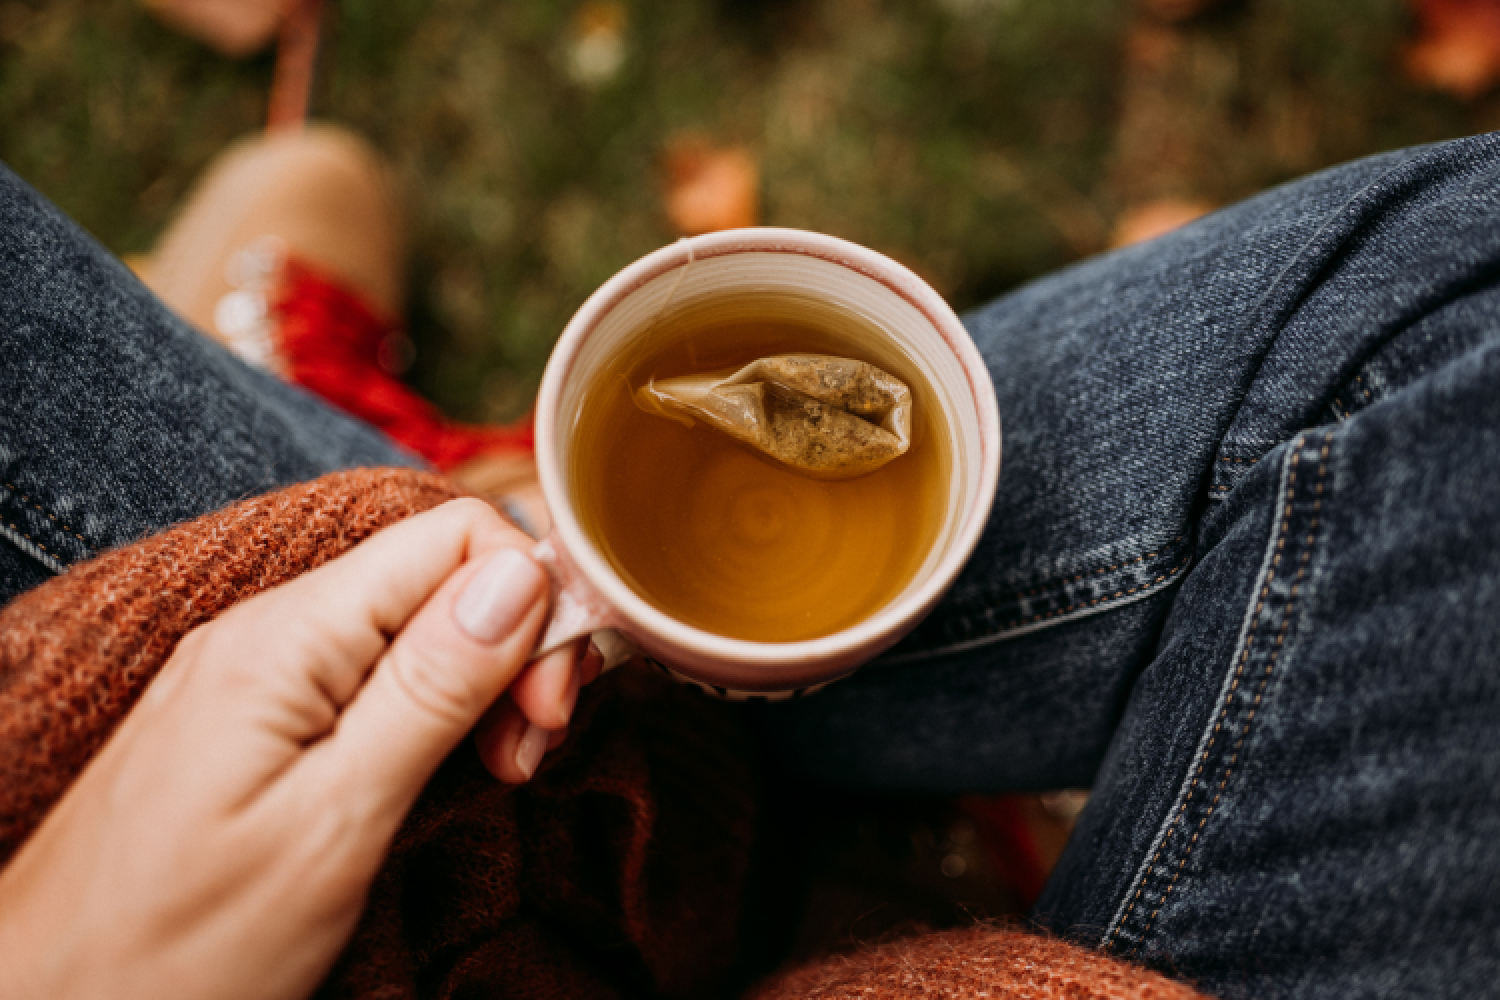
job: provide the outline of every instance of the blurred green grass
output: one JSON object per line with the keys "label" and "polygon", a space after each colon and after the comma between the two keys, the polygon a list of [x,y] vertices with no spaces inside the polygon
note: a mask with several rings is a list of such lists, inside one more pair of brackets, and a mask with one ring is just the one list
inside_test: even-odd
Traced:
{"label": "blurred green grass", "polygon": [[[615,270],[674,237],[660,209],[659,158],[669,135],[686,130],[748,146],[760,160],[764,221],[825,231],[875,247],[913,266],[962,309],[1103,247],[1122,206],[1163,194],[1231,201],[1296,175],[1369,152],[1485,130],[1500,123],[1494,98],[1467,105],[1415,90],[1399,76],[1397,54],[1410,26],[1402,0],[1244,0],[1187,28],[1170,66],[1141,83],[1141,21],[1127,0],[933,0],[901,3],[870,0],[661,0],[627,3],[626,61],[609,82],[582,86],[566,73],[565,50],[578,3],[553,0],[344,0],[328,30],[313,112],[366,133],[397,165],[411,225],[411,331],[420,349],[412,380],[453,414],[503,420],[525,411],[553,340],[579,303]],[[159,26],[129,0],[0,0],[0,157],[118,253],[146,251],[193,178],[225,143],[260,126],[273,60],[227,61]]]}

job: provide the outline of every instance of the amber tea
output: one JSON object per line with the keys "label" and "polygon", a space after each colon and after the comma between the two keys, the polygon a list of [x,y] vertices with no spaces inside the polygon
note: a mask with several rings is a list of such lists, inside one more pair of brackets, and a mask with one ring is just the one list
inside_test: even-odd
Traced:
{"label": "amber tea", "polygon": [[[864,318],[823,309],[822,314],[746,298],[659,320],[586,390],[575,428],[570,474],[581,525],[623,580],[652,605],[689,625],[724,636],[762,642],[789,642],[831,635],[872,615],[903,591],[920,570],[943,524],[951,460],[944,416],[929,385],[911,362]],[[639,407],[633,395],[652,380],[738,369],[762,357],[789,354],[835,355],[878,366],[911,387],[911,442],[905,453],[857,479],[822,479],[787,467],[699,421],[690,427]]]}

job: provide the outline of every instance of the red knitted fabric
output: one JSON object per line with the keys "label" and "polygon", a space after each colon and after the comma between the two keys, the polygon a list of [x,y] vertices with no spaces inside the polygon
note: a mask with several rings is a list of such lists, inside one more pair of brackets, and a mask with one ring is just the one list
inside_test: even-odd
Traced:
{"label": "red knitted fabric", "polygon": [[398,470],[368,470],[337,474],[250,501],[81,564],[0,610],[0,863],[6,861],[126,713],[184,634],[242,599],[286,581],[333,558],[382,527],[455,497],[453,489],[437,476]]}
{"label": "red knitted fabric", "polygon": [[277,319],[277,346],[287,378],[341,409],[373,425],[441,470],[450,470],[482,454],[533,450],[531,419],[506,427],[467,425],[447,420],[431,405],[379,365],[380,344],[396,327],[376,315],[358,296],[316,268],[293,257],[285,262],[272,309]]}
{"label": "red knitted fabric", "polygon": [[[607,674],[583,693],[567,743],[546,758],[534,781],[516,790],[495,782],[465,743],[441,767],[398,832],[353,938],[318,995],[329,998],[582,998],[723,996],[734,961],[757,813],[751,749],[733,710],[648,671],[626,667]],[[79,565],[0,610],[0,866],[8,860],[122,719],[186,632],[238,602],[335,558],[383,527],[456,496],[445,480],[407,470],[363,470],[336,474],[246,502]],[[916,938],[822,961],[782,975],[754,992],[756,1000],[1005,996],[1176,1000],[1196,996],[1189,988],[1062,942],[1011,931],[980,929]]]}
{"label": "red knitted fabric", "polygon": [[[591,997],[715,995],[735,958],[739,907],[755,824],[750,752],[729,709],[642,669],[621,668],[591,685],[577,707],[572,738],[547,758],[535,780],[518,791],[495,782],[466,743],[440,768],[399,833],[372,890],[363,921],[320,995],[331,997]],[[84,563],[0,610],[0,864],[9,859],[121,720],[186,632],[236,603],[336,557],[386,525],[456,496],[442,479],[407,469],[345,472],[249,501]]]}
{"label": "red knitted fabric", "polygon": [[897,940],[850,954],[821,959],[772,979],[750,994],[749,1000],[921,1000],[928,998],[1028,998],[1032,1000],[1196,1000],[1202,996],[1186,985],[1056,939],[1007,928],[977,927]]}
{"label": "red knitted fabric", "polygon": [[756,821],[749,746],[729,708],[634,665],[604,674],[581,698],[568,742],[547,757],[533,782],[514,790],[495,781],[466,744],[440,769],[399,834],[373,889],[357,933],[320,996],[327,998],[511,998],[720,997],[735,957],[741,907]]}

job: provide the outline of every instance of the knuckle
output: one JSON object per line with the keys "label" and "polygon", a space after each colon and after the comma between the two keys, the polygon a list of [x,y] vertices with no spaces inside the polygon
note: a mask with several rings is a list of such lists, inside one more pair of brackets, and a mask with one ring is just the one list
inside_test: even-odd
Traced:
{"label": "knuckle", "polygon": [[409,641],[398,641],[390,647],[386,655],[387,665],[394,684],[417,709],[448,723],[465,724],[475,713],[480,693],[457,663]]}
{"label": "knuckle", "polygon": [[425,531],[448,540],[460,538],[467,539],[469,545],[483,538],[489,545],[500,536],[515,547],[529,548],[535,542],[514,527],[488,502],[472,497],[460,497],[448,501],[416,517],[423,520]]}
{"label": "knuckle", "polygon": [[481,526],[501,522],[499,514],[485,501],[472,497],[461,497],[446,502],[436,509],[454,520],[457,527]]}
{"label": "knuckle", "polygon": [[216,685],[238,689],[251,684],[256,678],[246,652],[251,631],[244,627],[244,615],[228,615],[200,627],[188,635],[178,647],[179,653],[187,656],[198,665],[193,672],[199,677],[212,679]]}
{"label": "knuckle", "polygon": [[[228,616],[205,627],[200,640],[199,655],[223,681],[239,687],[252,689],[304,674],[318,673],[325,664],[339,661],[343,656],[337,635],[319,622],[304,615],[284,613],[280,602],[257,605],[257,611],[271,611],[269,615],[243,614]],[[276,621],[274,632],[266,629],[267,619]]]}

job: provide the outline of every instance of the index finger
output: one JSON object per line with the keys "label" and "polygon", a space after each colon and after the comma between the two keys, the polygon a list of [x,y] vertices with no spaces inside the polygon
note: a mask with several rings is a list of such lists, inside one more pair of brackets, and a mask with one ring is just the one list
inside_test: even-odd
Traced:
{"label": "index finger", "polygon": [[[206,674],[228,675],[244,688],[276,691],[273,699],[237,698],[228,703],[273,715],[260,721],[294,746],[304,746],[330,732],[338,715],[353,699],[392,640],[441,586],[464,564],[504,548],[527,550],[533,542],[480,500],[456,499],[384,529],[330,563],[242,604],[209,627]],[[216,696],[218,715],[227,703]],[[245,649],[255,649],[255,657],[244,657]]]}

